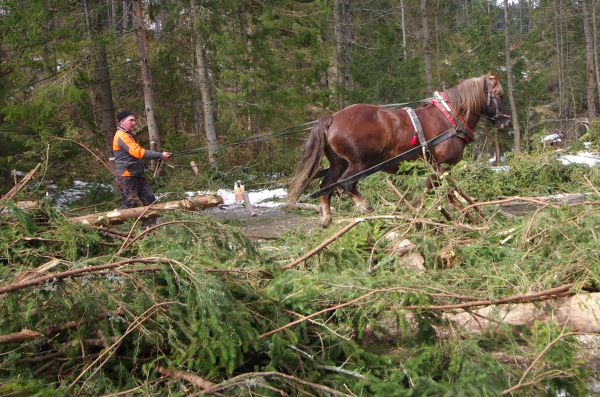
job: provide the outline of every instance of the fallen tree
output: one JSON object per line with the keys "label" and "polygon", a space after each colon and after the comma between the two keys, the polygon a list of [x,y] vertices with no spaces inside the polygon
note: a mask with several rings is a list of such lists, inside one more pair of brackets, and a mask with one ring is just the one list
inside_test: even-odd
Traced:
{"label": "fallen tree", "polygon": [[211,208],[223,203],[223,198],[215,194],[207,194],[205,195],[199,195],[191,199],[187,199],[153,204],[149,206],[145,206],[127,209],[115,209],[107,212],[90,214],[81,216],[68,218],[68,220],[88,225],[106,225],[122,223],[128,219],[146,219],[158,217],[161,212],[173,210],[195,211],[198,207],[205,208]]}

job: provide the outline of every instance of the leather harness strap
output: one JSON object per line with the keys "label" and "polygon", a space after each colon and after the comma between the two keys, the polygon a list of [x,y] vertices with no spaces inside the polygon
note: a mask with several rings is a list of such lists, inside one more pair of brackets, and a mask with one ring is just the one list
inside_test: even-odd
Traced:
{"label": "leather harness strap", "polygon": [[431,100],[431,104],[435,106],[446,118],[450,122],[452,126],[458,128],[467,143],[469,143],[473,141],[475,137],[474,133],[464,122],[460,117],[454,116],[450,107],[448,103],[449,102],[447,98],[443,92],[435,91],[433,99]]}

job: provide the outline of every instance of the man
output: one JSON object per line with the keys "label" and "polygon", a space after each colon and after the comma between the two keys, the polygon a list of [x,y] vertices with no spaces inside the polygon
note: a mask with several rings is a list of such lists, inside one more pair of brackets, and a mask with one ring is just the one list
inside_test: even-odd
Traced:
{"label": "man", "polygon": [[[113,150],[115,162],[115,172],[117,179],[117,185],[121,193],[121,209],[136,207],[137,203],[136,197],[140,199],[144,205],[151,205],[156,199],[152,190],[144,175],[144,165],[143,160],[161,159],[166,161],[173,155],[167,151],[159,152],[144,149],[138,144],[133,135],[136,124],[136,119],[133,113],[127,111],[123,111],[117,115],[117,130],[113,139]],[[155,219],[150,219],[142,222],[142,227],[147,227],[155,223]]]}

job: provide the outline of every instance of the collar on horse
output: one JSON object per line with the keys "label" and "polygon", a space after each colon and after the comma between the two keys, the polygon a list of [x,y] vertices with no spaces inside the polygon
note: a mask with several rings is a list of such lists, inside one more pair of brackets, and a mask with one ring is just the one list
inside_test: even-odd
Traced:
{"label": "collar on horse", "polygon": [[442,92],[435,91],[433,97],[429,102],[438,109],[446,118],[450,122],[452,126],[458,129],[462,134],[458,135],[461,137],[468,143],[472,142],[475,137],[474,133],[458,115],[454,116],[454,115],[449,105],[449,101],[444,93]]}

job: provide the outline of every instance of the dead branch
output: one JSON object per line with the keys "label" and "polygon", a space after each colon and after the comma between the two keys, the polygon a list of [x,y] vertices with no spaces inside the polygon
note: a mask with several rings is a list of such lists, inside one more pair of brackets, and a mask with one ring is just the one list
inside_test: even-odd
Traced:
{"label": "dead branch", "polygon": [[365,218],[356,218],[329,238],[324,241],[318,246],[301,257],[285,265],[280,267],[280,269],[285,270],[291,269],[291,268],[311,257],[336,240],[355,226],[365,220]]}
{"label": "dead branch", "polygon": [[9,334],[4,335],[0,335],[0,344],[16,343],[36,339],[42,336],[42,334],[38,332],[29,330],[24,328],[23,330]]}
{"label": "dead branch", "polygon": [[3,203],[8,200],[12,199],[18,192],[22,190],[33,177],[33,176],[41,166],[41,163],[38,163],[34,169],[32,170],[18,183],[8,192],[0,198],[0,209],[3,208]]}
{"label": "dead branch", "polygon": [[45,282],[67,278],[76,277],[80,277],[84,275],[104,270],[118,268],[125,265],[136,263],[169,263],[168,259],[157,257],[148,257],[146,258],[137,258],[125,260],[118,262],[101,265],[90,266],[49,274],[45,276],[39,277],[8,285],[0,288],[0,295],[17,290],[36,285],[44,284]]}
{"label": "dead branch", "polygon": [[[410,305],[398,307],[399,309],[408,310],[420,310],[441,311],[465,309],[476,307],[498,305],[512,303],[522,303],[546,300],[557,297],[576,294],[570,290],[576,285],[572,283],[566,285],[530,294],[520,294],[494,300],[476,300],[464,303],[457,304],[435,305],[428,306],[426,305]],[[260,335],[260,338],[266,337],[303,322],[325,313],[355,304],[373,295],[381,293],[395,292],[404,289],[403,287],[393,287],[389,288],[372,290],[365,294],[347,302],[332,306],[303,317],[278,328]]]}
{"label": "dead branch", "polygon": [[273,371],[271,372],[255,372],[243,374],[225,381],[208,389],[204,390],[204,394],[208,394],[217,392],[220,390],[239,384],[244,383],[246,379],[258,378],[259,377],[266,378],[273,377],[280,378],[313,388],[327,394],[346,397],[352,397],[352,395],[346,394],[321,384],[312,383],[284,373]]}
{"label": "dead branch", "polygon": [[156,371],[162,375],[171,378],[184,380],[190,383],[201,390],[205,390],[210,389],[216,386],[216,384],[206,380],[195,374],[191,372],[173,369],[172,370],[165,368],[161,366],[157,366]]}

